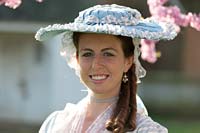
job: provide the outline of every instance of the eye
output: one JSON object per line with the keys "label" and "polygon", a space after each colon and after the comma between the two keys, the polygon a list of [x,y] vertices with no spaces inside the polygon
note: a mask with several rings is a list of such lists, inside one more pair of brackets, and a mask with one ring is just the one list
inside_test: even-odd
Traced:
{"label": "eye", "polygon": [[86,52],[80,55],[83,57],[89,57],[93,56],[93,53],[91,52]]}
{"label": "eye", "polygon": [[110,52],[106,52],[102,54],[105,56],[109,56],[108,57],[114,56],[114,54]]}

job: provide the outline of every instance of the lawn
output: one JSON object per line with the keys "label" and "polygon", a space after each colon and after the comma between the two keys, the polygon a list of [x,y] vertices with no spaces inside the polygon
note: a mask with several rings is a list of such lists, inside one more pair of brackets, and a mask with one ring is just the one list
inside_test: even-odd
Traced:
{"label": "lawn", "polygon": [[163,125],[168,128],[169,133],[200,133],[200,117],[199,120],[191,120],[191,119],[189,120],[185,119],[183,120],[172,118],[161,117],[157,118],[159,117],[154,117],[153,119],[158,122],[162,124]]}

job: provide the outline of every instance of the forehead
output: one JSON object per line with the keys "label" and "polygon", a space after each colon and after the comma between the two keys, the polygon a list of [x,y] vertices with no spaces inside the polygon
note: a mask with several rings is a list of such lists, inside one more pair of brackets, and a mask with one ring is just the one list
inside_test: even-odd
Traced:
{"label": "forehead", "polygon": [[94,48],[103,48],[108,47],[117,48],[121,48],[122,43],[120,39],[113,35],[104,34],[88,33],[84,33],[80,35],[79,40],[79,48],[91,47]]}

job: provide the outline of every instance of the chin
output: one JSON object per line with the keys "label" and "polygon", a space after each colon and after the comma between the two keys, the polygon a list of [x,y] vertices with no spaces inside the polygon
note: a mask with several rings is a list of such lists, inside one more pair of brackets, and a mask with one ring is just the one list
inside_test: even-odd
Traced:
{"label": "chin", "polygon": [[101,89],[90,89],[93,93],[98,94],[102,94],[106,93],[106,91]]}

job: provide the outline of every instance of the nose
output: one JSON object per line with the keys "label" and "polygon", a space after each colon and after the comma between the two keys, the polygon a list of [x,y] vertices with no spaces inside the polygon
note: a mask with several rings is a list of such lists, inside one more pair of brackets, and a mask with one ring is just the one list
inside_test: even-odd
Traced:
{"label": "nose", "polygon": [[98,55],[96,55],[93,60],[92,64],[92,68],[95,69],[101,68],[104,64],[104,61],[102,57]]}

